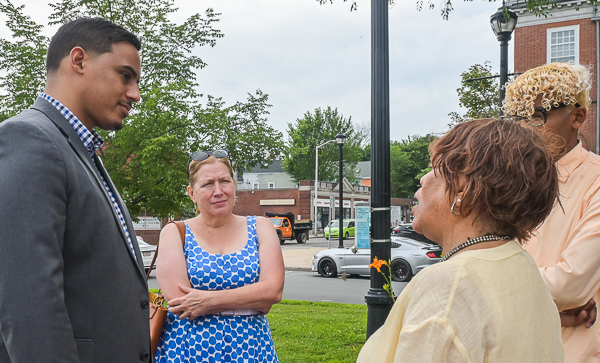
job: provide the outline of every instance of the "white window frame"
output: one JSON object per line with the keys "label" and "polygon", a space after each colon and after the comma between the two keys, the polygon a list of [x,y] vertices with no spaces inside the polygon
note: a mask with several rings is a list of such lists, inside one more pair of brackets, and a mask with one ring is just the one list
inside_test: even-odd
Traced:
{"label": "white window frame", "polygon": [[252,188],[254,190],[259,189],[260,184],[258,183],[260,182],[254,182]]}
{"label": "white window frame", "polygon": [[274,189],[275,187],[275,182],[268,182],[268,189]]}
{"label": "white window frame", "polygon": [[573,26],[568,26],[551,28],[547,28],[547,58],[546,63],[548,64],[552,62],[551,51],[551,37],[552,33],[561,31],[565,31],[574,30],[575,38],[575,52],[574,56],[575,56],[574,64],[579,64],[579,50],[580,48],[579,25],[571,25]]}

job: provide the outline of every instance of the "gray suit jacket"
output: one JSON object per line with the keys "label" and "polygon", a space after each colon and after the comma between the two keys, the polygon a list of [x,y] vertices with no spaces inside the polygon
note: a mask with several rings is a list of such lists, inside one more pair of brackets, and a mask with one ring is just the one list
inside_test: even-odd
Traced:
{"label": "gray suit jacket", "polygon": [[[99,159],[95,156],[97,168],[76,132],[62,115],[46,100],[38,98],[32,108],[0,124],[0,362],[61,362],[137,362],[150,361],[148,295],[141,256],[128,212]],[[131,252],[116,213],[102,184],[98,168],[111,188],[122,210],[135,247],[137,258]]]}

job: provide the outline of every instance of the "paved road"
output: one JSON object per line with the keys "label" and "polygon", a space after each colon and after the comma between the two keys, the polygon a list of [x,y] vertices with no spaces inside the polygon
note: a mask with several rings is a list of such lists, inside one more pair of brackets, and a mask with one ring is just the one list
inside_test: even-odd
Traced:
{"label": "paved road", "polygon": [[[349,277],[345,280],[338,278],[324,278],[313,272],[303,271],[285,271],[285,283],[283,295],[283,299],[292,300],[298,300],[320,302],[333,302],[355,304],[365,304],[364,297],[368,291],[370,284],[369,276]],[[393,282],[392,285],[396,294],[400,293],[407,283]],[[149,288],[159,288],[153,273],[149,281]]]}
{"label": "paved road", "polygon": [[[349,277],[344,280],[340,278],[324,278],[320,276],[315,272],[299,271],[286,271],[283,299],[322,302],[333,302],[365,305],[364,297],[368,291],[370,286],[369,276]],[[399,294],[408,283],[394,282],[392,284],[395,294]]]}
{"label": "paved road", "polygon": [[[315,272],[307,271],[302,271],[286,270],[283,299],[296,300],[333,302],[357,304],[365,304],[364,297],[370,286],[369,276],[349,277],[345,280],[338,278],[324,278],[320,276]],[[306,244],[297,244],[296,242],[286,241],[281,247],[285,255],[291,256],[290,252],[303,257],[292,262],[309,262],[315,250],[326,249],[328,245],[328,241],[324,237],[316,238],[312,237]],[[406,283],[394,282],[392,284],[395,293],[399,294],[406,285]],[[154,288],[159,288],[153,272],[149,280],[149,287]],[[354,243],[354,237],[344,241],[344,247],[351,247]],[[337,248],[338,240],[332,240],[331,244],[333,248]],[[310,263],[303,265],[306,269],[310,268]]]}
{"label": "paved road", "polygon": [[[291,249],[313,248],[315,247],[328,248],[328,240],[323,237],[312,237],[304,244],[298,244],[296,241],[286,240],[284,244],[281,246],[282,250]],[[351,237],[342,241],[345,247],[352,247],[355,243],[355,237]],[[340,241],[336,238],[331,238],[331,248],[337,248]]]}

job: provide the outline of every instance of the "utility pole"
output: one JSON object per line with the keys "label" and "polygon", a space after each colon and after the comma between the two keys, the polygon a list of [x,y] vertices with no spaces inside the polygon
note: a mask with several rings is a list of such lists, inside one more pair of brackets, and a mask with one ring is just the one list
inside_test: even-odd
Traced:
{"label": "utility pole", "polygon": [[[389,48],[388,25],[388,0],[372,0],[371,31],[371,57],[372,61],[371,72],[371,136],[372,140],[371,151],[371,174],[372,178],[371,195],[371,224],[372,228],[371,251],[371,261],[376,257],[381,260],[389,261],[391,257],[390,202],[391,193],[390,180],[390,127],[389,94]],[[368,307],[367,338],[383,325],[393,305],[393,299],[383,287],[385,283],[384,277],[374,269],[370,270],[370,288],[365,298]],[[382,272],[389,273],[388,267],[383,266]]]}

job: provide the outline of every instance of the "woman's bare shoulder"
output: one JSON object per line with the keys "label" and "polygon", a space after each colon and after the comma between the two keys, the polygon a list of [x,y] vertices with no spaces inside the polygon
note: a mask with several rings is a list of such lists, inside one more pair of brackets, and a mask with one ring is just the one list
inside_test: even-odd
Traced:
{"label": "woman's bare shoulder", "polygon": [[271,221],[268,218],[260,216],[256,216],[256,220],[257,228],[266,228],[273,229],[273,225]]}

